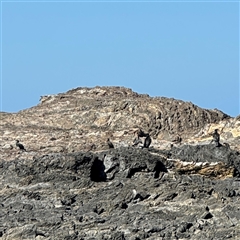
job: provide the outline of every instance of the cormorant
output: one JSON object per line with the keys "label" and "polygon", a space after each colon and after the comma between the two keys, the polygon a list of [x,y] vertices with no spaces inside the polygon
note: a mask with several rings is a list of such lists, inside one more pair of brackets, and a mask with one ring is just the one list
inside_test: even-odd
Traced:
{"label": "cormorant", "polygon": [[213,135],[212,134],[213,138],[211,142],[215,142],[215,146],[218,147],[220,146],[220,142],[219,144],[220,138],[220,134],[218,133],[218,129],[215,129]]}
{"label": "cormorant", "polygon": [[152,140],[151,139],[150,135],[148,133],[144,141],[144,145],[143,148],[149,148],[150,145]]}
{"label": "cormorant", "polygon": [[16,146],[19,147],[20,150],[25,151],[26,151],[26,150],[23,145],[24,144],[19,143],[19,140],[16,140]]}

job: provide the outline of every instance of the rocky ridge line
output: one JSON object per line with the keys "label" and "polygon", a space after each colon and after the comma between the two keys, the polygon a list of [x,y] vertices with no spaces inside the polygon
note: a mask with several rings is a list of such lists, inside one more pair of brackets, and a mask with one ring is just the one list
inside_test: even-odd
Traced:
{"label": "rocky ridge line", "polygon": [[0,151],[0,156],[6,160],[20,157],[15,149],[15,139],[19,139],[24,145],[28,151],[23,157],[31,159],[33,156],[55,152],[99,151],[107,148],[106,139],[110,138],[117,147],[124,146],[131,146],[134,138],[134,133],[138,128],[142,128],[145,132],[149,132],[153,140],[152,146],[159,149],[169,147],[176,134],[180,134],[184,143],[205,143],[211,139],[211,133],[216,126],[222,131],[221,135],[222,141],[228,141],[233,148],[238,148],[237,139],[240,135],[240,122],[238,118],[232,118],[218,110],[208,110],[200,108],[189,102],[161,97],[156,97],[152,98],[145,94],[139,94],[134,92],[130,89],[122,87],[96,87],[94,88],[77,88],[64,93],[42,97],[39,104],[29,109],[23,110],[17,113],[1,113],[0,129],[2,140]]}
{"label": "rocky ridge line", "polygon": [[[240,136],[240,117],[232,118],[218,110],[208,110],[200,108],[191,103],[160,97],[152,98],[147,95],[135,93],[130,89],[119,87],[97,87],[95,88],[78,88],[60,94],[41,97],[41,101],[37,106],[15,113],[0,113],[1,120],[0,167],[0,239],[8,240],[17,239],[81,239],[128,240],[147,239],[151,240],[210,239],[222,240],[239,238],[240,232],[239,202],[240,164],[239,142]],[[140,128],[151,135],[152,143],[149,150],[131,146],[136,132]],[[221,147],[210,144],[212,131],[218,127],[221,134]],[[14,146],[17,138],[23,143],[28,152],[21,151]],[[106,141],[109,137],[114,144],[115,149],[108,149]],[[172,141],[177,134],[181,134],[182,142],[177,144]]]}

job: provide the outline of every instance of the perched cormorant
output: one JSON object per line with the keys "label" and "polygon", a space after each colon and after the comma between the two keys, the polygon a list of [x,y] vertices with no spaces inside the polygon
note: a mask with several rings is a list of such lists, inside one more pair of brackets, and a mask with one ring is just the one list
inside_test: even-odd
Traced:
{"label": "perched cormorant", "polygon": [[150,135],[148,133],[144,141],[144,145],[143,148],[149,148],[150,145],[152,140],[151,139]]}
{"label": "perched cormorant", "polygon": [[220,134],[218,133],[218,129],[215,129],[213,135],[212,134],[213,138],[211,142],[215,142],[215,146],[218,147],[220,146],[220,142],[219,144],[220,138]]}
{"label": "perched cormorant", "polygon": [[114,146],[112,142],[111,142],[109,138],[108,137],[107,141],[109,148],[114,148]]}
{"label": "perched cormorant", "polygon": [[26,151],[26,150],[22,144],[18,142],[20,141],[18,140],[16,140],[16,146],[19,147],[20,150],[25,151]]}

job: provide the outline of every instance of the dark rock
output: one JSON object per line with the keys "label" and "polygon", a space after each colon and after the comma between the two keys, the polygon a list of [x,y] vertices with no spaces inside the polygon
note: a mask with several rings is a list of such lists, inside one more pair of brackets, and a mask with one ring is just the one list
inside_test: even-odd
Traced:
{"label": "dark rock", "polygon": [[[0,161],[0,174],[1,178],[0,193],[0,236],[4,239],[119,239],[226,239],[238,239],[240,218],[239,191],[240,181],[237,176],[218,178],[213,178],[196,172],[179,174],[176,168],[176,163],[170,164],[172,158],[179,159],[185,164],[191,161],[199,162],[203,161],[207,162],[220,161],[229,167],[238,168],[239,156],[233,150],[213,149],[209,146],[181,146],[177,148],[174,147],[167,152],[154,149],[147,151],[135,148],[119,148],[94,154],[89,153],[50,154],[29,160]],[[171,155],[170,160],[166,159]]]}
{"label": "dark rock", "polygon": [[205,219],[210,219],[214,216],[209,212],[207,212],[203,214],[202,218]]}

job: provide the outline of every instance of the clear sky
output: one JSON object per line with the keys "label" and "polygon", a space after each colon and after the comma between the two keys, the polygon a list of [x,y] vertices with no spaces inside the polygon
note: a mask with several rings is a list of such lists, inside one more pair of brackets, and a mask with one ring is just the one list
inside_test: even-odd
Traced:
{"label": "clear sky", "polygon": [[151,96],[164,96],[191,102],[203,108],[212,109],[217,108],[232,116],[240,115],[239,58],[239,1],[233,1],[107,1],[1,1],[1,111],[14,112],[37,105],[41,95],[55,94],[79,87],[110,86],[122,86],[130,88],[139,93],[145,93]]}

